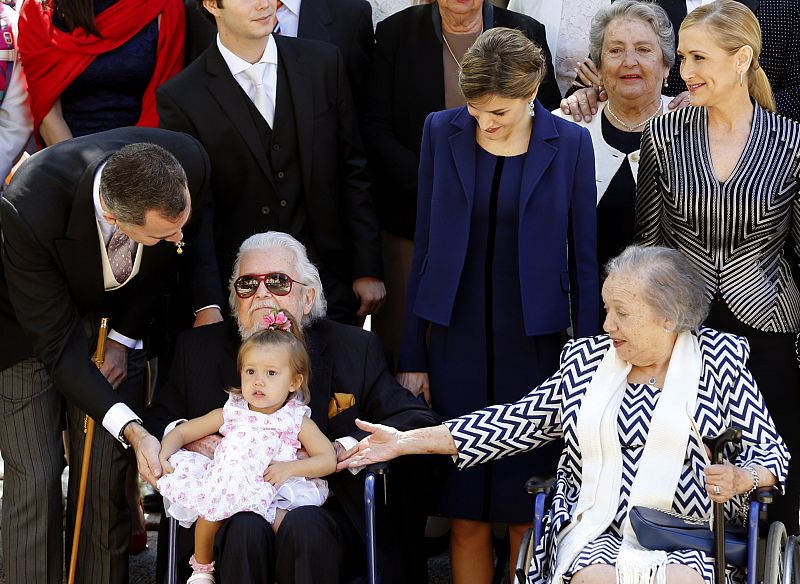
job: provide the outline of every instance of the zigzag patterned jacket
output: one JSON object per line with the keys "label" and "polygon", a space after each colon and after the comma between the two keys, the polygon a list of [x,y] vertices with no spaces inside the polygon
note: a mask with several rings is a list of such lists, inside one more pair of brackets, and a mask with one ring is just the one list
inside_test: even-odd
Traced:
{"label": "zigzag patterned jacket", "polygon": [[[543,523],[543,535],[529,574],[529,582],[535,584],[547,582],[554,567],[559,533],[571,520],[581,486],[581,460],[576,431],[578,414],[584,394],[600,362],[612,343],[607,335],[568,341],[562,351],[559,370],[517,403],[492,406],[446,422],[457,447],[459,469],[532,449],[562,436],[565,442],[552,493],[552,502]],[[731,425],[743,429],[742,450],[727,452],[725,457],[739,466],[751,463],[762,465],[775,474],[781,484],[785,479],[789,453],[777,432],[755,383],[745,364],[749,355],[749,346],[745,338],[701,327],[698,337],[702,358],[701,378],[694,415],[699,431],[703,436],[716,435]],[[711,503],[705,492],[703,476],[705,465],[702,446],[694,435],[690,435],[686,461],[676,492],[673,509],[682,514],[705,517],[709,515]],[[743,502],[739,496],[726,504],[726,516],[732,517]],[[633,477],[623,474],[623,483],[631,484]]]}

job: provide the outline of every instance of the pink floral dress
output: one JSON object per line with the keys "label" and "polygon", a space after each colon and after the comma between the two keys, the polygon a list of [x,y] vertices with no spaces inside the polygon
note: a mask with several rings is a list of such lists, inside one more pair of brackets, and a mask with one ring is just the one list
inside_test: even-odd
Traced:
{"label": "pink floral dress", "polygon": [[291,398],[278,412],[267,414],[250,411],[247,402],[240,396],[231,394],[223,409],[224,422],[219,431],[224,437],[216,448],[213,460],[200,454],[182,449],[172,455],[169,459],[175,470],[159,479],[158,488],[168,504],[167,512],[187,527],[199,516],[210,521],[218,521],[244,511],[255,512],[272,524],[277,508],[289,510],[304,505],[322,506],[328,495],[327,483],[323,480],[292,477],[277,489],[263,479],[263,474],[271,461],[291,461],[297,459],[297,451],[301,446],[297,437],[304,417],[310,416],[310,409],[297,400]]}

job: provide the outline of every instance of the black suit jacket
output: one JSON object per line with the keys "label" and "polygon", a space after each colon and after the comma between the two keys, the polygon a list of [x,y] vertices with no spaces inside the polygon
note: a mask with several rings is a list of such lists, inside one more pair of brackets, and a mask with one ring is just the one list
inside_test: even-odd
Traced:
{"label": "black suit jacket", "polygon": [[[133,339],[144,338],[160,296],[173,285],[180,264],[193,266],[193,308],[224,303],[218,285],[219,277],[212,249],[208,157],[199,142],[187,136],[163,130],[146,128],[121,128],[60,143],[38,152],[21,166],[0,202],[0,226],[3,235],[0,285],[0,370],[33,355],[45,364],[57,388],[95,419],[100,421],[108,409],[119,399],[89,358],[95,346],[85,329],[83,316],[110,317],[110,327]],[[92,192],[95,171],[99,164],[126,144],[149,141],[165,147],[180,161],[187,175],[193,210],[185,231],[187,244],[179,256],[173,243],[164,242],[144,247],[139,272],[129,283],[115,291],[104,291],[99,237],[95,217]]]}
{"label": "black suit jacket", "polygon": [[[324,273],[333,273],[348,286],[354,278],[364,276],[382,277],[379,231],[371,196],[364,155],[342,59],[338,50],[329,44],[279,36],[276,40],[280,66],[288,78],[295,117],[302,180],[307,232],[291,234],[308,245],[310,254]],[[222,274],[228,274],[239,245],[247,236],[276,227],[265,204],[264,190],[274,181],[268,157],[248,109],[247,97],[235,81],[215,42],[202,56],[157,91],[158,112],[163,127],[188,133],[199,139],[208,152],[212,165],[212,188],[215,211],[215,242]],[[326,289],[331,301],[338,300]]]}
{"label": "black suit jacket", "polygon": [[[414,239],[418,167],[423,125],[428,113],[445,109],[444,81],[441,33],[437,31],[438,9],[432,4],[409,7],[378,23],[367,110],[362,126],[363,135],[370,157],[370,167],[376,181],[375,199],[382,228],[407,239]],[[555,79],[544,26],[530,17],[493,6],[487,0],[484,6],[484,28],[505,27],[519,29],[545,50],[547,74],[536,97],[549,110],[559,107],[561,97]]]}
{"label": "black suit jacket", "polygon": [[[762,31],[762,50],[760,62],[772,86],[775,96],[778,112],[794,119],[800,120],[800,61],[797,57],[800,49],[800,29],[796,25],[794,20],[800,12],[800,0],[738,0],[750,8],[758,18]],[[685,0],[659,0],[659,4],[665,9],[673,26],[677,48],[678,37],[680,26],[687,13]],[[668,86],[663,92],[668,95],[676,95],[687,88],[680,76],[679,64],[677,61],[670,71],[668,79]]]}
{"label": "black suit jacket", "polygon": [[298,28],[298,38],[328,42],[338,47],[346,65],[354,102],[360,107],[364,103],[366,86],[369,75],[374,43],[371,6],[367,0],[302,0]]}
{"label": "black suit jacket", "polygon": [[[376,335],[355,327],[321,319],[303,330],[311,360],[311,417],[330,440],[349,435],[359,439],[366,434],[354,425],[355,418],[389,425],[401,430],[437,425],[442,421],[434,412],[415,399],[390,375],[383,350]],[[240,342],[237,330],[231,323],[225,322],[189,330],[180,335],[167,384],[159,389],[143,417],[147,429],[157,436],[161,436],[167,424],[176,419],[197,417],[223,405],[227,398],[225,388],[239,385],[239,373],[236,368],[236,357]],[[327,477],[330,487],[358,532],[363,534],[363,476],[343,471]],[[354,394],[355,405],[329,420],[327,416],[329,401],[334,392]],[[418,484],[425,485],[423,477],[408,477]],[[390,545],[388,540],[378,538],[379,545]],[[386,556],[395,557],[395,553],[389,549]]]}

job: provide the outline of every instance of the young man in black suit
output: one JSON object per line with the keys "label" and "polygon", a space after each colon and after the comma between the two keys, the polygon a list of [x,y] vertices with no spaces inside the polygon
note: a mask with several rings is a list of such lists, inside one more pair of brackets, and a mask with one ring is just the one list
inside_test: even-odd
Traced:
{"label": "young man in black suit", "polygon": [[[281,24],[280,35],[325,42],[335,45],[341,53],[345,63],[350,83],[351,92],[357,105],[361,105],[359,100],[366,98],[365,85],[368,81],[374,42],[371,4],[365,0],[286,0],[275,14]],[[202,7],[202,3],[195,0],[184,0],[187,12],[187,64],[191,62],[212,44],[216,36],[216,22]]]}
{"label": "young man in black suit", "polygon": [[307,245],[311,259],[319,265],[332,319],[353,324],[378,308],[385,294],[382,278],[379,234],[345,63],[336,47],[329,44],[271,34],[275,24],[276,0],[253,2],[246,0],[202,0],[203,9],[214,16],[218,32],[217,39],[202,56],[157,91],[158,110],[163,127],[195,135],[208,151],[212,165],[212,188],[215,210],[215,242],[221,273],[228,273],[240,242],[254,233],[275,229],[291,234]]}
{"label": "young man in black suit", "polygon": [[[159,391],[144,416],[146,427],[156,435],[162,435],[168,423],[179,418],[194,418],[222,405],[227,397],[226,388],[239,385],[236,357],[241,338],[260,330],[265,309],[281,308],[292,312],[300,321],[311,359],[311,417],[334,444],[340,462],[366,433],[355,428],[355,417],[382,422],[399,429],[437,425],[441,420],[392,378],[377,336],[355,327],[340,324],[325,318],[325,300],[318,271],[308,259],[305,249],[295,238],[277,231],[254,235],[242,244],[231,279],[231,304],[236,323],[225,322],[187,331],[179,336],[168,384]],[[299,584],[339,584],[341,575],[364,570],[363,475],[343,471],[326,478],[333,495],[323,508],[304,507],[288,512],[276,537],[262,517],[251,513],[238,514],[229,519],[217,537],[217,571],[221,583],[252,584],[276,581]],[[389,477],[389,504],[378,521],[378,561],[384,583],[416,583],[426,581],[426,568],[420,551],[426,518],[425,499],[432,482],[424,462],[411,459],[392,467]],[[349,394],[355,403],[345,409],[332,407],[333,394]],[[193,542],[184,529],[179,557],[188,557]],[[243,276],[254,283],[238,296],[236,281]],[[281,279],[288,288],[269,290]],[[181,569],[189,567],[187,561],[178,561]]]}
{"label": "young man in black suit", "polygon": [[[132,458],[124,450],[132,445],[142,474],[151,480],[160,474],[157,441],[144,430],[136,413],[144,404],[145,353],[142,346],[156,305],[175,279],[179,264],[191,263],[194,269],[193,291],[198,324],[221,319],[218,307],[223,301],[216,285],[219,277],[214,259],[209,220],[208,159],[200,144],[190,137],[158,129],[122,128],[60,143],[35,154],[20,167],[0,202],[0,227],[2,231],[2,263],[0,273],[0,448],[6,461],[2,537],[7,581],[61,584],[63,569],[62,505],[60,476],[63,467],[62,400],[66,396],[71,451],[68,532],[71,536],[78,476],[82,460],[84,411],[101,426],[95,434],[87,501],[77,566],[77,582],[122,584],[128,581],[127,555],[130,519],[122,481]],[[101,369],[92,362],[100,317],[109,317],[111,328]],[[188,240],[183,250],[183,228]]]}

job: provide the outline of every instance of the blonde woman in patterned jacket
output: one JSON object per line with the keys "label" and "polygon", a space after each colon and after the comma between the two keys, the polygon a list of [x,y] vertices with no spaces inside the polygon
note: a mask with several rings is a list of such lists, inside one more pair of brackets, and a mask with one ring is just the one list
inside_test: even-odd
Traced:
{"label": "blonde woman in patterned jacket", "polygon": [[[689,89],[692,106],[655,119],[643,133],[636,204],[636,242],[647,245],[665,245],[682,251],[699,268],[705,283],[704,295],[712,303],[706,326],[747,337],[752,350],[748,364],[775,418],[776,425],[793,455],[800,455],[800,431],[793,412],[784,405],[800,388],[796,340],[800,325],[800,292],[792,274],[800,254],[800,194],[797,189],[800,172],[800,124],[776,114],[772,89],[759,63],[762,37],[757,19],[747,7],[732,0],[718,0],[691,12],[681,25],[678,47],[682,76]],[[770,520],[782,520],[790,534],[797,534],[800,505],[800,483],[796,464],[789,466],[785,496],[770,508]]]}

